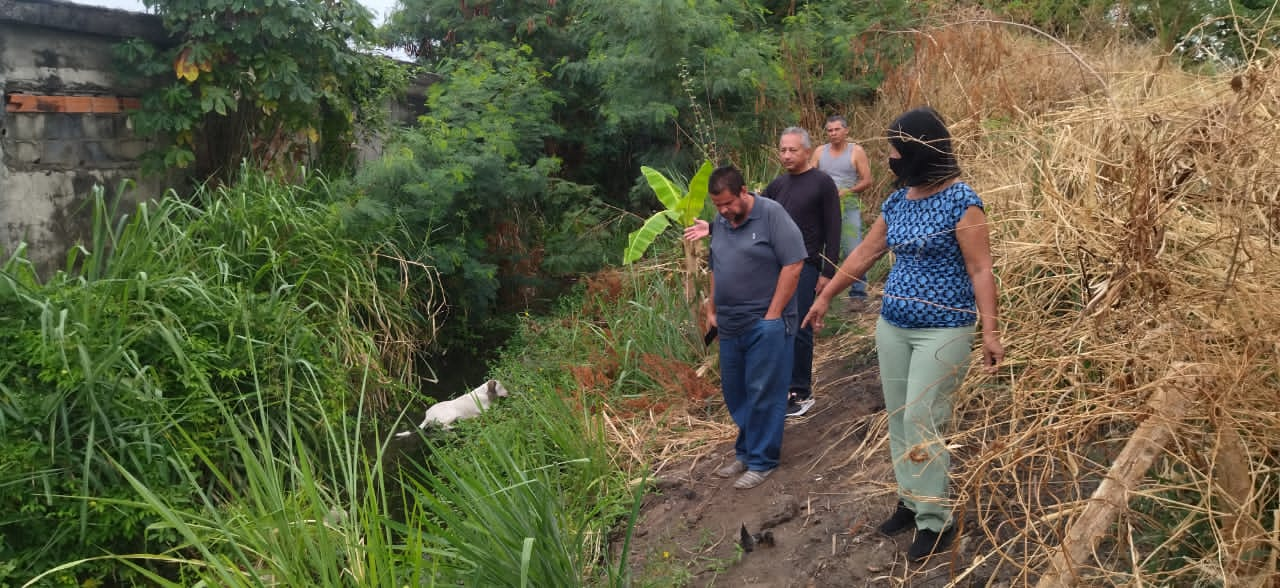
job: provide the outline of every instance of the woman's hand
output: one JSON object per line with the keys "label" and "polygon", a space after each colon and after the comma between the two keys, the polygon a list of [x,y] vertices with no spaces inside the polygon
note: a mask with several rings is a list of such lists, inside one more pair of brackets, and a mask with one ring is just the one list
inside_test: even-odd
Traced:
{"label": "woman's hand", "polygon": [[824,297],[818,297],[811,306],[808,312],[803,319],[800,328],[811,327],[816,331],[822,329],[824,325],[823,319],[829,308],[830,301]]}
{"label": "woman's hand", "polygon": [[703,238],[709,235],[709,222],[701,219],[695,219],[694,224],[684,229],[684,239],[688,241],[695,241]]}
{"label": "woman's hand", "polygon": [[986,372],[992,374],[996,373],[998,364],[1004,360],[1005,351],[1001,341],[1000,334],[996,332],[985,332],[983,336],[983,358],[984,362],[983,367]]}

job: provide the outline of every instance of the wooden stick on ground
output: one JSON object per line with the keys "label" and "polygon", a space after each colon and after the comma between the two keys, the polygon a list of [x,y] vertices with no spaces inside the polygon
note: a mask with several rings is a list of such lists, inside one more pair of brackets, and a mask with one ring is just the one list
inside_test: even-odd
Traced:
{"label": "wooden stick on ground", "polygon": [[1174,365],[1164,383],[1157,388],[1149,400],[1150,415],[1133,434],[1112,465],[1107,476],[1093,494],[1088,504],[1068,529],[1059,550],[1051,556],[1046,572],[1039,580],[1036,588],[1056,588],[1074,586],[1078,579],[1076,568],[1087,561],[1097,543],[1107,531],[1122,509],[1127,509],[1128,494],[1144,476],[1173,435],[1173,425],[1183,419],[1193,399],[1192,387],[1198,376],[1189,373],[1191,365],[1180,363]]}
{"label": "wooden stick on ground", "polygon": [[1223,542],[1227,544],[1227,550],[1232,556],[1226,564],[1228,585],[1261,586],[1271,577],[1259,555],[1267,547],[1262,539],[1268,534],[1252,511],[1254,483],[1250,471],[1250,458],[1247,446],[1240,436],[1236,423],[1228,419],[1219,401],[1213,412],[1217,436],[1209,479],[1214,480],[1228,499],[1220,506],[1222,510],[1216,520]]}

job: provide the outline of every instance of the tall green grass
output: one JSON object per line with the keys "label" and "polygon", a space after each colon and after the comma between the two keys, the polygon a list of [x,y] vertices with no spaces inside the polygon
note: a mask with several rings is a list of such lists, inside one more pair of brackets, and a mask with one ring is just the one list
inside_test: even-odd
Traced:
{"label": "tall green grass", "polygon": [[[20,581],[67,559],[150,550],[181,540],[175,530],[154,528],[154,514],[133,505],[138,483],[172,506],[196,506],[200,498],[192,489],[210,487],[220,474],[237,485],[252,477],[221,414],[258,415],[274,423],[271,431],[289,431],[288,443],[309,446],[327,434],[327,426],[365,397],[352,392],[367,374],[372,394],[395,394],[396,379],[383,377],[394,369],[381,362],[379,341],[365,325],[371,316],[388,323],[408,323],[409,306],[396,288],[383,288],[367,244],[344,238],[336,215],[310,188],[278,184],[250,174],[235,186],[202,190],[190,201],[171,194],[126,215],[111,210],[100,190],[93,203],[94,236],[85,246],[72,249],[62,270],[42,279],[18,250],[0,271],[0,453],[0,582]],[[109,564],[91,562],[48,582],[122,581],[136,574]],[[298,397],[299,383],[316,393]]]}
{"label": "tall green grass", "polygon": [[[236,414],[234,404],[215,399],[213,405],[229,436],[233,456],[241,463],[234,469],[218,462],[191,433],[180,429],[178,445],[198,456],[194,466],[181,469],[180,477],[193,489],[194,501],[173,501],[129,468],[117,463],[119,474],[127,479],[135,497],[111,501],[113,505],[149,514],[148,534],[168,534],[176,537],[164,549],[107,555],[70,561],[44,572],[45,578],[100,562],[130,569],[140,578],[160,586],[216,585],[221,586],[384,586],[417,585],[429,577],[422,555],[426,550],[385,513],[391,486],[379,459],[371,459],[363,442],[362,411],[324,423],[324,434],[318,443],[306,441],[308,424],[289,417],[280,420],[265,413]],[[293,391],[295,398],[322,394],[314,384],[299,383]]]}
{"label": "tall green grass", "polygon": [[431,462],[406,470],[405,487],[415,505],[408,518],[421,524],[422,543],[435,547],[432,558],[445,582],[482,586],[574,586],[605,578],[615,571],[606,560],[607,533],[627,509],[617,474],[600,433],[584,427],[588,421],[574,415],[553,388],[525,388],[483,425],[466,422],[461,441],[431,441]]}
{"label": "tall green grass", "polygon": [[[656,353],[675,361],[697,364],[707,353],[695,328],[687,323],[688,311],[680,278],[663,272],[643,271],[597,276],[587,282],[618,281],[616,290],[585,285],[561,301],[559,310],[546,317],[525,317],[517,334],[502,351],[493,371],[514,394],[476,421],[464,421],[450,435],[427,435],[431,461],[406,470],[403,481],[411,508],[407,520],[420,524],[421,544],[432,547],[428,558],[440,582],[480,586],[536,586],[627,585],[626,547],[645,486],[627,481],[644,477],[645,464],[629,463],[608,437],[600,405],[659,392],[641,357]],[[601,359],[616,363],[607,391],[589,398],[584,397],[572,369]]]}
{"label": "tall green grass", "polygon": [[[272,418],[264,412],[238,416],[232,404],[217,399],[213,404],[242,466],[231,470],[217,464],[194,437],[179,427],[179,444],[198,456],[197,467],[182,468],[180,475],[195,491],[193,501],[172,500],[122,464],[115,464],[134,492],[134,498],[103,500],[111,506],[148,513],[148,533],[175,537],[162,549],[79,558],[48,569],[33,580],[38,583],[98,565],[132,569],[135,579],[162,586],[216,585],[221,586],[538,586],[625,585],[624,563],[613,561],[607,550],[609,533],[638,504],[638,495],[629,494],[610,458],[602,435],[551,390],[522,388],[518,395],[475,420],[462,422],[451,433],[429,432],[421,439],[429,448],[429,461],[393,464],[390,438],[377,436],[370,447],[363,411],[324,425],[327,433],[317,445],[302,440],[305,423]],[[320,394],[311,384],[298,382],[292,397]],[[405,517],[392,515],[401,493],[409,500]]]}
{"label": "tall green grass", "polygon": [[420,324],[399,275],[379,262],[379,243],[348,239],[326,185],[284,186],[253,175],[232,187],[201,191],[192,202],[170,196],[121,219],[99,198],[95,239],[69,256],[65,269],[43,280],[18,253],[0,275],[0,479],[0,583],[46,586],[89,583],[246,586],[277,585],[472,585],[523,586],[626,585],[625,550],[611,549],[611,539],[626,538],[643,486],[625,483],[638,467],[619,458],[593,403],[583,403],[571,369],[606,354],[617,362],[610,388],[598,403],[650,394],[656,385],[641,358],[651,353],[694,364],[705,356],[676,278],[655,271],[621,274],[621,297],[582,292],[545,320],[526,317],[521,331],[492,370],[514,394],[478,419],[395,444],[387,436],[384,408],[416,381],[390,366],[385,345]]}

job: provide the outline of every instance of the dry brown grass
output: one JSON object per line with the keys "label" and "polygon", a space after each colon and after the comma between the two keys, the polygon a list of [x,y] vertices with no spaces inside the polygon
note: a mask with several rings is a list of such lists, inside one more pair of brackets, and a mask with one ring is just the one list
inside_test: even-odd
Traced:
{"label": "dry brown grass", "polygon": [[954,482],[958,509],[987,547],[978,562],[957,562],[956,574],[1013,576],[1017,585],[1034,582],[1132,432],[1150,414],[1146,402],[1153,391],[1194,376],[1193,405],[1174,418],[1174,439],[1125,498],[1121,515],[1086,561],[1073,562],[1084,585],[1262,585],[1276,582],[1276,555],[1280,550],[1280,313],[1280,167],[1280,67],[1272,60],[1255,62],[1246,70],[1214,76],[1192,75],[1134,47],[1071,49],[1015,26],[972,22],[910,33],[920,58],[889,78],[878,106],[856,114],[876,171],[883,173],[883,140],[876,136],[899,111],[929,103],[946,115],[957,138],[967,179],[985,199],[992,224],[1008,359],[997,376],[972,372],[958,396]]}

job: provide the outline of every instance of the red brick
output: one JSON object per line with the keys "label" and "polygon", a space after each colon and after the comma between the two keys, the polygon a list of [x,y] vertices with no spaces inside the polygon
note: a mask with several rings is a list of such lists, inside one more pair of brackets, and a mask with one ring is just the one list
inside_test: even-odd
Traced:
{"label": "red brick", "polygon": [[76,113],[88,113],[93,112],[93,98],[88,96],[63,96],[61,102],[59,112]]}
{"label": "red brick", "polygon": [[23,94],[9,94],[6,106],[6,111],[11,112],[34,112],[36,100],[34,96]]}
{"label": "red brick", "polygon": [[120,111],[120,99],[113,97],[93,97],[91,105],[91,112],[98,113],[115,113]]}
{"label": "red brick", "polygon": [[36,96],[35,107],[35,112],[65,112],[65,105],[62,96]]}
{"label": "red brick", "polygon": [[141,105],[140,100],[135,98],[84,96],[38,95],[10,93],[5,107],[7,112],[44,113],[62,112],[69,113],[117,113],[122,111],[139,109]]}

